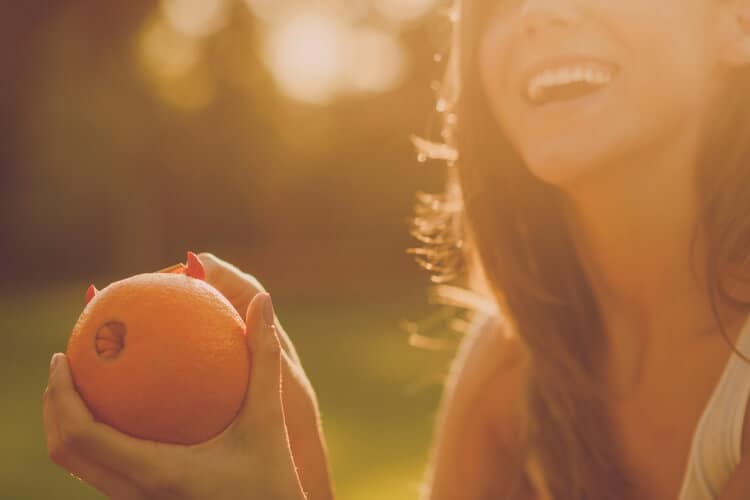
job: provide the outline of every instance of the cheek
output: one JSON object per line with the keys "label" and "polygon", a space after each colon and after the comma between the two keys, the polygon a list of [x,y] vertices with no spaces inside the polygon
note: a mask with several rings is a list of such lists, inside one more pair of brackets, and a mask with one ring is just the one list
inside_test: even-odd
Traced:
{"label": "cheek", "polygon": [[630,73],[633,94],[630,98],[634,104],[640,103],[644,110],[658,111],[674,113],[675,117],[684,114],[694,114],[702,109],[710,92],[711,59],[704,35],[697,27],[688,25],[687,20],[678,18],[674,21],[683,27],[671,36],[658,27],[652,25],[640,32],[640,38],[634,35],[633,38],[642,42],[639,47],[640,51],[645,56],[632,59],[632,69]]}
{"label": "cheek", "polygon": [[709,63],[714,51],[711,33],[717,11],[715,7],[708,7],[720,0],[663,0],[659,2],[633,0],[620,10],[616,26],[627,51],[627,64],[633,67],[632,72],[644,85],[670,94],[674,92],[683,93],[681,86],[694,89],[702,84],[709,72]]}

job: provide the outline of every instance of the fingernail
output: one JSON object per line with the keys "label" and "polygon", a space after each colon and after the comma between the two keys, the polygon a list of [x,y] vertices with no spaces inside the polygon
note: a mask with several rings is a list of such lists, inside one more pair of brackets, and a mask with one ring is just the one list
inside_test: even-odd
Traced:
{"label": "fingernail", "polygon": [[186,262],[187,264],[186,275],[201,280],[205,280],[205,269],[202,263],[196,254],[191,251],[187,252]]}
{"label": "fingernail", "polygon": [[50,361],[49,372],[51,374],[53,373],[56,366],[58,365],[60,357],[60,353],[54,353]]}
{"label": "fingernail", "polygon": [[265,321],[267,326],[274,326],[274,311],[272,302],[270,294],[266,294],[265,302],[263,312]]}

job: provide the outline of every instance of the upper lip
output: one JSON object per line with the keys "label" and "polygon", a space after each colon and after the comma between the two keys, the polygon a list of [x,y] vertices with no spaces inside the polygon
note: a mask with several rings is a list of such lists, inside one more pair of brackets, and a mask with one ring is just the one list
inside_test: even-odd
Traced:
{"label": "upper lip", "polygon": [[560,67],[591,64],[605,66],[615,73],[618,71],[619,67],[616,63],[599,57],[588,55],[566,55],[562,56],[539,59],[527,65],[521,74],[521,93],[525,97],[530,80],[542,72],[548,70],[553,70]]}

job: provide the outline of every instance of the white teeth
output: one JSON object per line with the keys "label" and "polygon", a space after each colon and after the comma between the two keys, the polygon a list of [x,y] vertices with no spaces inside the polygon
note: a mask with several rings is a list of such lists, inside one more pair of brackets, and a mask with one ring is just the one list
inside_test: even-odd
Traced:
{"label": "white teeth", "polygon": [[611,81],[613,74],[611,71],[592,66],[581,65],[579,66],[565,67],[552,70],[546,70],[535,76],[530,80],[527,86],[527,96],[531,102],[537,101],[546,88],[582,81],[596,85],[605,85]]}

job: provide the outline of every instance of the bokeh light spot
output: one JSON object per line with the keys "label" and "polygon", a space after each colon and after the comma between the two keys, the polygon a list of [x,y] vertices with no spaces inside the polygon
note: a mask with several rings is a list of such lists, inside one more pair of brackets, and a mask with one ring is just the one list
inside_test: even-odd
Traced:
{"label": "bokeh light spot", "polygon": [[174,108],[186,110],[197,110],[205,107],[212,101],[215,94],[215,79],[202,64],[202,51],[200,43],[195,39],[177,31],[160,16],[146,24],[139,38],[137,57],[139,65],[145,70],[144,76],[159,99]]}
{"label": "bokeh light spot", "polygon": [[398,23],[415,21],[429,13],[436,5],[436,0],[373,0],[373,6],[381,15],[390,20]]}
{"label": "bokeh light spot", "polygon": [[403,78],[405,67],[405,54],[395,35],[372,28],[360,28],[353,32],[349,44],[349,63],[346,69],[347,81],[352,90],[364,92],[381,92],[393,89]]}
{"label": "bokeh light spot", "polygon": [[266,60],[278,84],[285,93],[293,98],[312,103],[327,103],[339,89],[344,68],[345,49],[349,27],[334,16],[319,12],[299,13],[274,27],[267,40]]}
{"label": "bokeh light spot", "polygon": [[165,18],[174,29],[185,35],[196,37],[203,37],[214,33],[225,27],[227,20],[227,0],[162,0],[161,9]]}
{"label": "bokeh light spot", "polygon": [[157,78],[176,78],[188,73],[200,60],[200,48],[194,39],[174,30],[171,26],[165,23],[160,18],[147,24],[140,37],[138,56],[141,65],[153,76]]}

